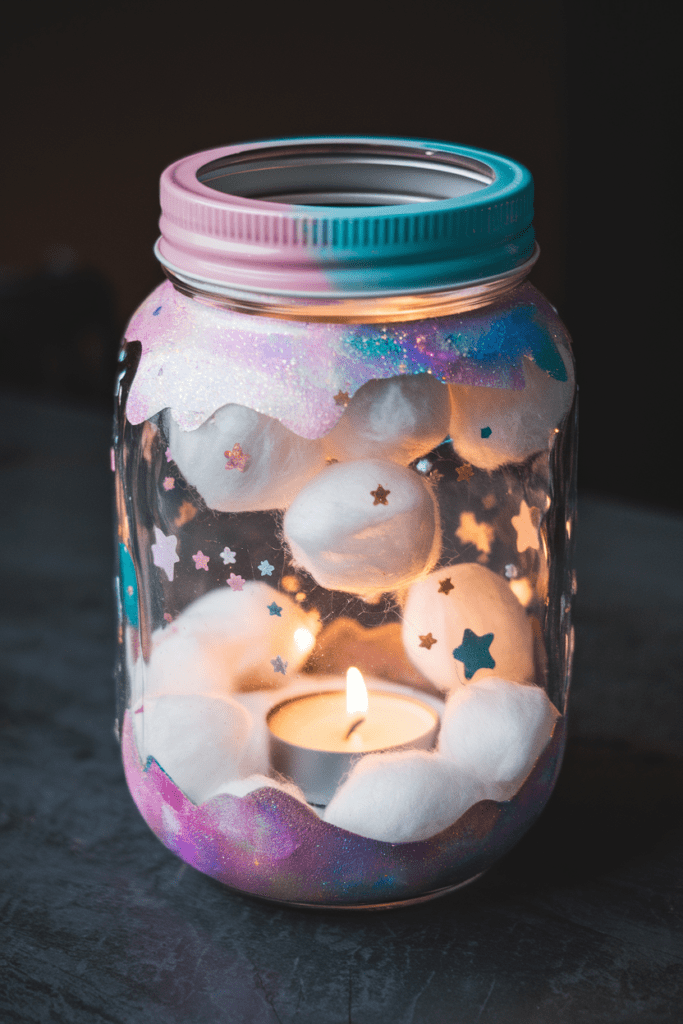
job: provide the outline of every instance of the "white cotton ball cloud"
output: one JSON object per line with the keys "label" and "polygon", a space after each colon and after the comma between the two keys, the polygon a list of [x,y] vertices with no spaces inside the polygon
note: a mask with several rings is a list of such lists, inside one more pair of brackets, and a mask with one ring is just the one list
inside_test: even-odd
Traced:
{"label": "white cotton ball cloud", "polygon": [[366,459],[330,465],[313,479],[297,496],[285,515],[283,529],[296,564],[307,570],[322,587],[369,597],[404,586],[429,569],[437,560],[440,548],[440,533],[435,501],[429,486],[417,473],[389,461]]}
{"label": "white cotton ball cloud", "polygon": [[255,690],[250,692],[237,694],[235,698],[249,713],[252,719],[253,725],[251,732],[240,761],[239,772],[240,777],[267,775],[270,769],[270,736],[266,720],[267,714],[276,699],[272,691]]}
{"label": "white cotton ball cloud", "polygon": [[[470,562],[444,568],[413,584],[408,593],[403,613],[402,636],[408,657],[418,670],[443,692],[493,674],[521,682],[534,679],[534,637],[530,620],[506,581],[484,566]],[[458,649],[459,657],[453,655]]]}
{"label": "white cotton ball cloud", "polygon": [[[247,581],[240,592],[227,587],[214,589],[188,605],[171,626],[154,634],[154,644],[146,676],[147,693],[198,693],[219,695],[228,692],[246,681],[263,686],[279,685],[290,679],[309,654],[321,625],[316,612],[305,612],[293,599],[260,581]],[[272,662],[279,657],[286,673],[276,672]]]}
{"label": "white cotton ball cloud", "polygon": [[346,830],[368,838],[393,843],[401,843],[427,839],[450,826],[473,805],[484,798],[481,783],[438,754],[415,750],[400,752],[370,754],[360,759],[337,791],[324,812],[324,820]]}
{"label": "white cotton ball cloud", "polygon": [[505,464],[523,461],[535,452],[549,449],[552,435],[570,408],[574,391],[574,374],[570,356],[558,345],[567,373],[567,381],[557,381],[526,356],[523,361],[525,386],[523,390],[478,386],[451,385],[452,410],[449,430],[454,448],[460,457],[473,465],[486,470],[494,470]]}
{"label": "white cotton ball cloud", "polygon": [[321,441],[304,439],[290,431],[277,420],[240,405],[229,404],[223,407],[197,429],[189,432],[181,430],[168,410],[163,415],[170,453],[186,480],[195,487],[209,508],[224,512],[273,509],[286,507],[298,491],[326,463]]}
{"label": "white cotton ball cloud", "polygon": [[551,737],[558,713],[543,689],[533,685],[525,685],[501,678],[487,677],[453,692],[446,704],[439,741],[439,751],[462,771],[481,781],[487,799],[508,800],[517,792]]}
{"label": "white cotton ball cloud", "polygon": [[186,796],[196,804],[202,803],[224,780],[238,775],[238,767],[251,730],[251,719],[246,709],[228,697],[206,697],[194,695],[167,695],[154,698],[145,698],[142,709],[136,709],[133,719],[138,749],[144,762],[151,755]]}
{"label": "white cotton ball cloud", "polygon": [[443,384],[430,374],[417,374],[369,381],[356,392],[338,423],[323,439],[326,455],[337,460],[352,460],[365,457],[387,459],[406,465],[440,444],[448,436],[451,401],[448,386]]}

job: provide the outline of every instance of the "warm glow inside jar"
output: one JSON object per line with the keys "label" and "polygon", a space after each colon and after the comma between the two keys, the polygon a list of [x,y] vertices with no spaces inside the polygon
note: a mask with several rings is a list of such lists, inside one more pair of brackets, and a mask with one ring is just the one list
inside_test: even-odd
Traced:
{"label": "warm glow inside jar", "polygon": [[134,314],[122,345],[115,447],[120,599],[118,720],[128,787],[144,819],[165,845],[194,867],[237,890],[290,904],[359,908],[405,904],[447,892],[474,879],[512,846],[541,812],[557,777],[563,750],[571,659],[572,537],[575,501],[575,378],[569,338],[554,309],[526,279],[538,255],[532,224],[533,181],[524,167],[499,155],[450,144],[399,139],[314,138],[235,145],[181,159],[162,174],[159,258],[167,277]]}

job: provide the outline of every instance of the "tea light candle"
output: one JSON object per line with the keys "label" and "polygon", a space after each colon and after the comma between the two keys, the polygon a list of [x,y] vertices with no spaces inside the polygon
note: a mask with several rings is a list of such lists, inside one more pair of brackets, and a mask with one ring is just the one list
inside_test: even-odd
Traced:
{"label": "tea light candle", "polygon": [[381,690],[381,680],[371,678],[369,694],[359,669],[351,668],[347,672],[346,689],[334,689],[291,697],[276,704],[267,715],[271,767],[293,781],[302,789],[309,803],[325,807],[356,760],[365,754],[414,748],[428,750],[434,746],[440,725],[439,714],[427,704],[411,696]]}

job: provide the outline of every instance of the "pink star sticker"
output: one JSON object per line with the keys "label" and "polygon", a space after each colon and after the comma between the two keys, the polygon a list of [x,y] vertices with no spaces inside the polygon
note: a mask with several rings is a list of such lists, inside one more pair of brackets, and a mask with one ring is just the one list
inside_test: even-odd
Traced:
{"label": "pink star sticker", "polygon": [[227,581],[228,584],[233,591],[242,591],[244,583],[246,582],[244,578],[231,572],[229,579]]}
{"label": "pink star sticker", "polygon": [[192,558],[195,563],[196,570],[204,569],[202,570],[208,571],[209,556],[204,555],[200,549],[196,554],[192,555]]}
{"label": "pink star sticker", "polygon": [[165,455],[167,462],[173,461],[172,460],[172,456],[171,454],[170,447],[167,447],[165,451]]}
{"label": "pink star sticker", "polygon": [[175,482],[173,477],[167,476],[163,482],[163,486],[166,491],[169,491],[174,488],[174,484]]}
{"label": "pink star sticker", "polygon": [[176,550],[177,544],[177,537],[173,535],[166,536],[157,526],[154,527],[156,542],[151,547],[154,564],[166,572],[169,581],[173,581],[174,575],[174,564],[180,560]]}
{"label": "pink star sticker", "polygon": [[240,444],[235,443],[232,450],[228,450],[224,452],[227,461],[225,467],[227,469],[237,469],[241,472],[244,472],[249,457],[248,453],[244,453]]}

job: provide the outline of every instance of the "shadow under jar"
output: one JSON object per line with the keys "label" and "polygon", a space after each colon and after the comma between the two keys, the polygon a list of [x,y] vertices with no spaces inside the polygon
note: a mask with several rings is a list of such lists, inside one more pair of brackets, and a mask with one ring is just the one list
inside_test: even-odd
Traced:
{"label": "shadow under jar", "polygon": [[510,848],[537,817],[551,793],[563,753],[571,656],[572,534],[575,511],[575,378],[569,338],[554,309],[526,279],[538,255],[532,224],[533,181],[525,167],[493,153],[421,140],[334,137],[279,140],[226,147],[183,158],[161,175],[161,235],[155,251],[167,277],[133,315],[122,346],[115,442],[119,604],[118,721],[128,785],[141,814],[160,840],[186,862],[234,889],[280,902],[318,907],[379,908],[427,899],[470,882]]}

